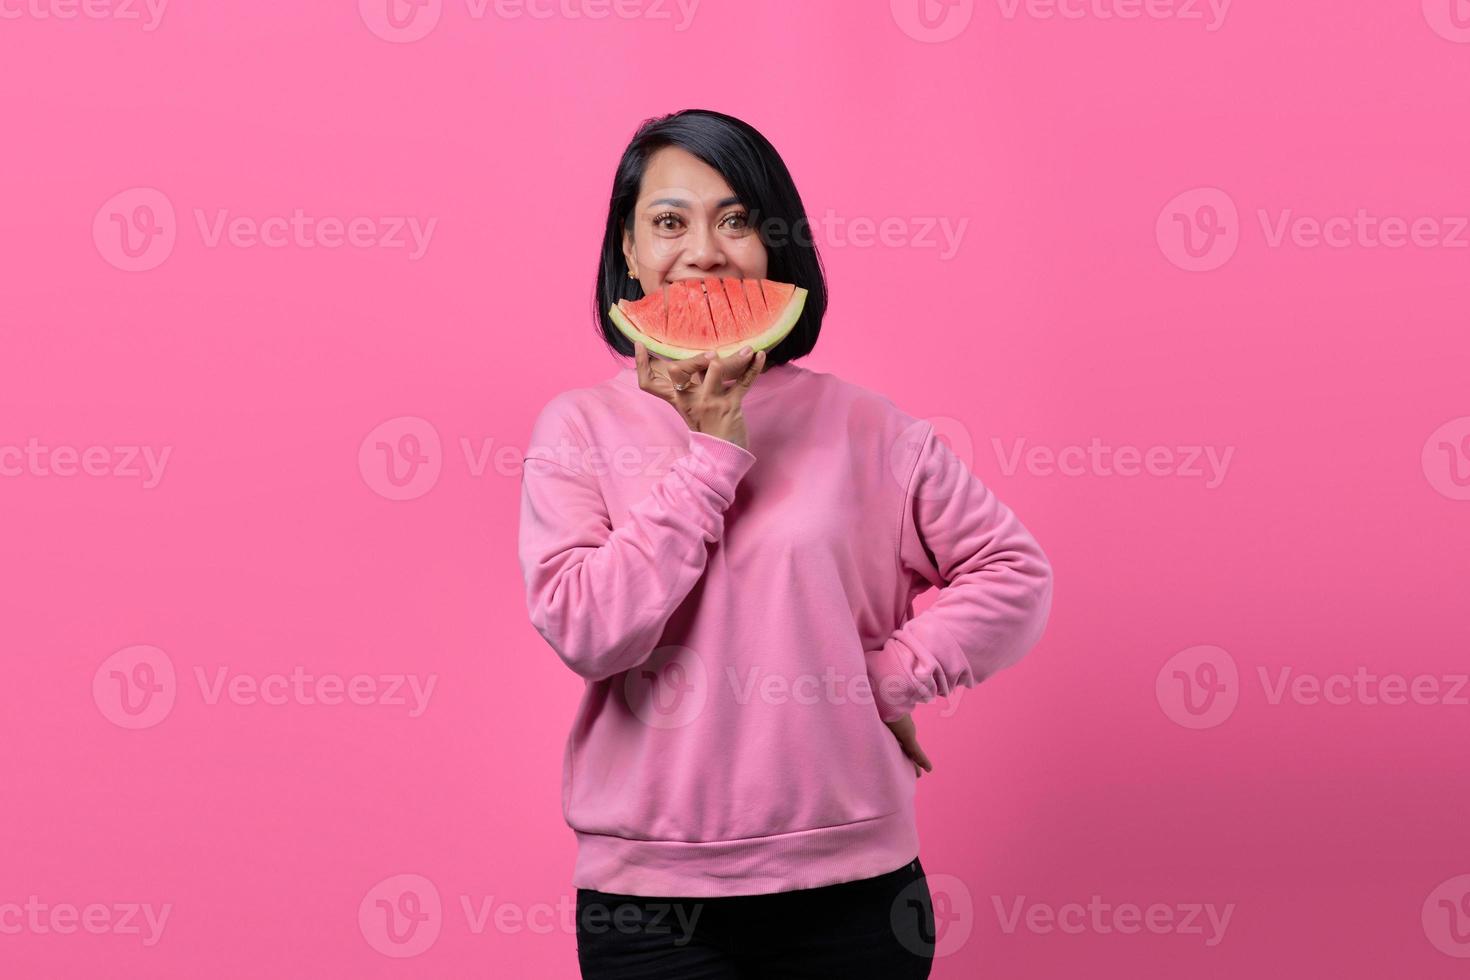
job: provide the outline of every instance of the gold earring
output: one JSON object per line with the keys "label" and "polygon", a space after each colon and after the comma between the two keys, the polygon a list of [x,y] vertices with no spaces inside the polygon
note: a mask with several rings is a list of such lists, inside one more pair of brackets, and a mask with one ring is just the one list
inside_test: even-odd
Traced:
{"label": "gold earring", "polygon": [[630,279],[635,279],[637,278],[634,272],[630,270],[628,274]]}

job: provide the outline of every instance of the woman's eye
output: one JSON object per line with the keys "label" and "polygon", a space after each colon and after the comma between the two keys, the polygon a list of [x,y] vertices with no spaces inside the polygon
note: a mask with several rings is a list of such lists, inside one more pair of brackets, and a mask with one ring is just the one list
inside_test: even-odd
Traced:
{"label": "woman's eye", "polygon": [[[652,222],[655,229],[662,231],[675,231],[680,229],[684,223],[681,216],[672,212],[665,212],[653,217]],[[723,226],[742,231],[747,229],[749,217],[747,212],[735,212],[725,216],[721,222]]]}

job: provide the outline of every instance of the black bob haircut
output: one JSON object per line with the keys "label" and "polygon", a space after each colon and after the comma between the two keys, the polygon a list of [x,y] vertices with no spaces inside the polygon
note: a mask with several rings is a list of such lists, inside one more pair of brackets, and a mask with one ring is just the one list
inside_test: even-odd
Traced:
{"label": "black bob haircut", "polygon": [[745,121],[711,110],[689,109],[643,122],[624,151],[615,175],[599,265],[595,303],[602,339],[618,356],[633,357],[633,344],[613,323],[607,311],[620,299],[637,300],[645,296],[639,281],[632,279],[622,250],[623,234],[636,204],[648,160],[659,148],[677,146],[696,156],[722,175],[746,210],[767,251],[767,279],[795,284],[809,291],[804,308],[793,330],[765,356],[770,367],[808,355],[815,347],[828,298],[825,277],[803,204],[787,167],[769,141]]}

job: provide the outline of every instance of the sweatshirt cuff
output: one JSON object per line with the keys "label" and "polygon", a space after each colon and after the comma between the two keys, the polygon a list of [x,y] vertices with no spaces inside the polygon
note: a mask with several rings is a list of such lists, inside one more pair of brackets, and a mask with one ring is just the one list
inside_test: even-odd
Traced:
{"label": "sweatshirt cuff", "polygon": [[690,430],[689,448],[690,452],[686,465],[690,472],[717,492],[729,503],[733,503],[738,482],[755,462],[756,458],[753,454],[729,441],[706,433]]}
{"label": "sweatshirt cuff", "polygon": [[897,640],[890,638],[882,647],[866,653],[866,665],[869,683],[881,720],[891,722],[910,712],[921,700],[913,678],[896,651]]}

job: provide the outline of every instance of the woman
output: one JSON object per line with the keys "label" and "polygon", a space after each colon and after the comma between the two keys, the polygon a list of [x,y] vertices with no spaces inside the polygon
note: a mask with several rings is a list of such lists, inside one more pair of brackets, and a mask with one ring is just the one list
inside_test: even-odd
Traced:
{"label": "woman", "polygon": [[[632,139],[616,171],[595,297],[604,342],[636,363],[601,383],[556,394],[536,419],[523,472],[519,553],[532,623],[586,686],[564,754],[562,811],[577,840],[577,941],[583,977],[698,978],[810,976],[821,970],[846,979],[928,977],[935,939],[932,902],[920,863],[913,800],[920,769],[932,771],[908,714],[915,705],[977,683],[1021,657],[1040,638],[1049,610],[1053,583],[1047,558],[1020,522],[936,436],[931,424],[902,412],[880,394],[793,363],[814,349],[827,303],[825,281],[796,187],[775,148],[750,125],[719,112],[688,110],[646,123]],[[637,299],[677,280],[713,276],[791,282],[810,291],[801,319],[772,351],[658,361],[618,332],[605,311],[620,298]],[[931,607],[914,617],[912,599],[934,585],[944,589]]]}

